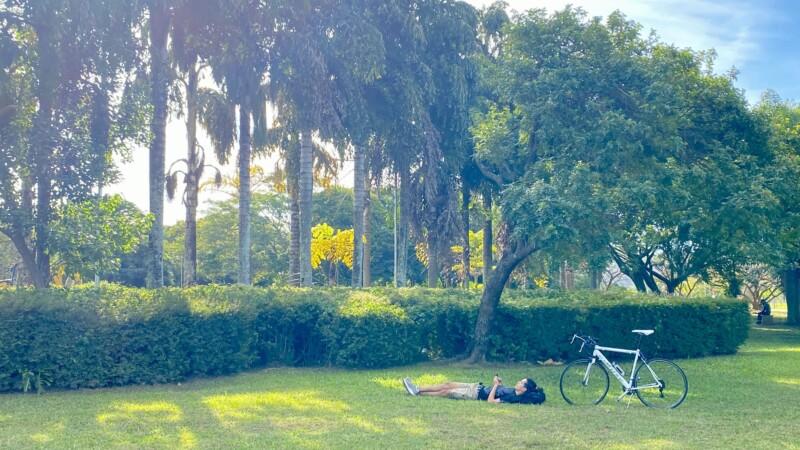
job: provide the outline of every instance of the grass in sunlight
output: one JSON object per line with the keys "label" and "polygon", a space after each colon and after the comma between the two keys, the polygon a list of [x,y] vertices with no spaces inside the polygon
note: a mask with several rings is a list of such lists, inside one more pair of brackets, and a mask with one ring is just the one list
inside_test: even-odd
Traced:
{"label": "grass in sunlight", "polygon": [[[42,395],[0,394],[0,448],[16,449],[39,448],[162,448],[166,449],[217,448],[525,448],[530,447],[642,449],[647,448],[799,448],[795,425],[800,422],[800,357],[800,330],[779,326],[753,328],[750,339],[737,355],[680,361],[689,378],[690,392],[687,401],[674,411],[650,410],[635,402],[616,402],[611,395],[597,407],[568,407],[560,397],[557,384],[561,368],[520,365],[475,366],[428,364],[377,371],[354,371],[320,368],[283,368],[262,370],[240,375],[171,385],[46,393]],[[427,385],[447,380],[489,381],[496,371],[508,381],[530,375],[544,387],[549,398],[543,406],[503,405],[407,396],[398,380],[406,374]]]}

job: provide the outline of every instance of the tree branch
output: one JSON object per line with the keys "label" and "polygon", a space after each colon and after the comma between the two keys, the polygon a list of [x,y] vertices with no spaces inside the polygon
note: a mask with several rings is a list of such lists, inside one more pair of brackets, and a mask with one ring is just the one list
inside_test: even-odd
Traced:
{"label": "tree branch", "polygon": [[501,187],[505,184],[501,176],[493,172],[481,162],[478,158],[473,158],[479,170],[485,177]]}

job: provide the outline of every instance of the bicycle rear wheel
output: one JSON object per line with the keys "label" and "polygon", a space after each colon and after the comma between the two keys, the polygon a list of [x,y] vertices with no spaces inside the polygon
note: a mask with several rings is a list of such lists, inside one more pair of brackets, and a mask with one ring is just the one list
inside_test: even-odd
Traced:
{"label": "bicycle rear wheel", "polygon": [[597,363],[592,363],[591,359],[579,359],[568,364],[564,369],[560,378],[560,389],[562,396],[567,403],[573,405],[588,405],[600,403],[605,397],[609,389],[609,376],[605,368],[601,365]]}
{"label": "bicycle rear wheel", "polygon": [[686,398],[688,391],[688,381],[682,369],[674,362],[664,359],[653,359],[638,367],[634,376],[636,387],[636,394],[642,403],[649,407],[670,409],[679,406]]}

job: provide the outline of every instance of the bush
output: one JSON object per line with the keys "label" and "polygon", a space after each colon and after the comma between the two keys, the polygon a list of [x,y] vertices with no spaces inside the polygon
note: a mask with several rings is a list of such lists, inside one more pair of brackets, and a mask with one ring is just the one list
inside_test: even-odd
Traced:
{"label": "bush", "polygon": [[[174,382],[195,376],[228,374],[266,365],[326,365],[374,368],[463,355],[468,351],[479,299],[477,294],[456,290],[398,289],[379,288],[357,291],[342,289],[270,289],[209,286],[186,289],[143,290],[104,284],[100,289],[82,288],[67,290],[0,290],[0,391],[20,390],[25,377],[47,380],[52,387],[71,388]],[[643,340],[644,351],[668,357],[688,357],[732,353],[746,339],[749,321],[746,303],[728,299],[676,299],[624,293],[575,292],[565,293],[512,292],[506,294],[498,310],[489,358],[506,361],[530,361],[571,358],[576,348],[567,342],[573,333],[592,334],[604,344],[629,347],[635,343],[630,328],[654,328],[657,334]]]}

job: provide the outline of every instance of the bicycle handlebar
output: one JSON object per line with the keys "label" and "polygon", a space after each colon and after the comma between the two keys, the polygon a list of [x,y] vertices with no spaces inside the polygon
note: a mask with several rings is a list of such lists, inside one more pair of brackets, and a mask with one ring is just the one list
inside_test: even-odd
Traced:
{"label": "bicycle handlebar", "polygon": [[574,334],[570,342],[572,344],[574,343],[575,339],[577,339],[581,341],[581,345],[579,351],[580,352],[582,352],[585,345],[588,344],[592,346],[596,345],[596,341],[593,337],[586,335],[588,336],[583,336],[575,334]]}

